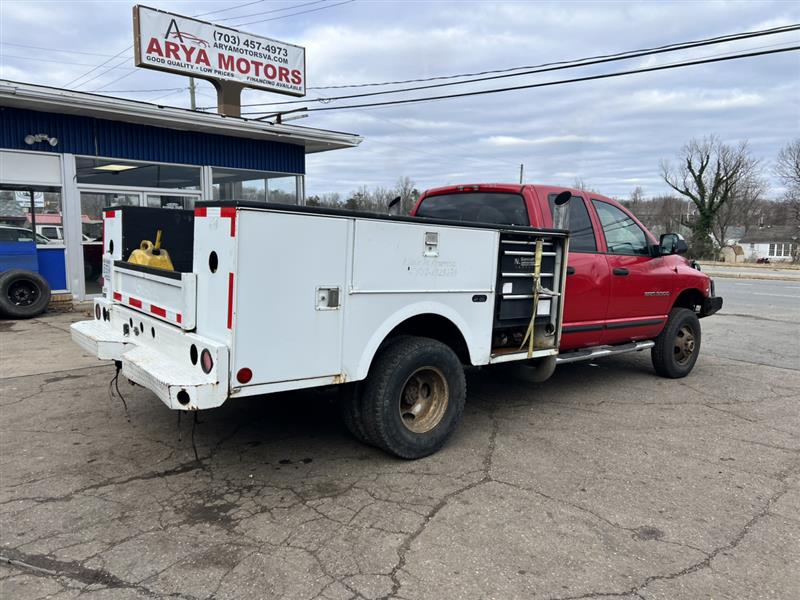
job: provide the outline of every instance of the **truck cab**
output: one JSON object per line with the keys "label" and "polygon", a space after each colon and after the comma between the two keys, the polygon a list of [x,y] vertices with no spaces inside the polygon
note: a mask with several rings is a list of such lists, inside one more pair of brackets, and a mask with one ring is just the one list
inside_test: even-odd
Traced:
{"label": "truck cab", "polygon": [[[577,353],[588,348],[606,348],[656,339],[664,332],[675,308],[690,311],[698,318],[712,314],[721,308],[722,299],[714,295],[713,281],[681,255],[686,249],[686,244],[678,234],[668,234],[657,240],[637,218],[617,202],[596,192],[567,188],[573,194],[569,204],[568,227],[570,234],[563,327],[559,361],[569,361],[570,350]],[[566,188],[544,185],[490,184],[468,184],[429,189],[423,193],[411,213],[415,216],[545,227],[553,227],[554,198]],[[699,326],[684,330],[696,340],[688,346],[699,349]],[[687,362],[690,371],[697,355]]]}

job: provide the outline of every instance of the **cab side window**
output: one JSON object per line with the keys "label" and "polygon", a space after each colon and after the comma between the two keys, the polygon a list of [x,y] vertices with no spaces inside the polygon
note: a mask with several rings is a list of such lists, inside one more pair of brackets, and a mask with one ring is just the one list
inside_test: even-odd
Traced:
{"label": "cab side window", "polygon": [[648,242],[646,234],[630,216],[615,206],[603,201],[591,199],[602,225],[609,254],[636,255],[650,255]]}
{"label": "cab side window", "polygon": [[[570,252],[596,252],[597,248],[594,230],[592,224],[587,208],[582,197],[578,196],[573,196],[569,203],[569,225],[570,237],[569,248]],[[554,201],[557,194],[553,193],[548,195],[548,202],[552,216],[554,205]]]}

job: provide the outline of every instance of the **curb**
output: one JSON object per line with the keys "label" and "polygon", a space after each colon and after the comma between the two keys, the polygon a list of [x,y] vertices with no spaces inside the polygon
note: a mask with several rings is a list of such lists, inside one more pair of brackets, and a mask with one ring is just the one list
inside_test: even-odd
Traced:
{"label": "curb", "polygon": [[714,278],[752,279],[757,280],[790,281],[800,284],[800,277],[789,277],[785,275],[777,274],[757,274],[731,273],[708,271],[705,270],[701,272]]}

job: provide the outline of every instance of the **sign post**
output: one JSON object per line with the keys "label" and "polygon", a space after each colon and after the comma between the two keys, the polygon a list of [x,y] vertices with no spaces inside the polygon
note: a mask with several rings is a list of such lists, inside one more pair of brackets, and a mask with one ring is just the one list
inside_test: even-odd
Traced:
{"label": "sign post", "polygon": [[217,91],[219,114],[237,117],[241,115],[241,90],[247,87],[294,96],[305,96],[306,90],[305,48],[183,16],[138,5],[133,7],[135,65],[141,67],[209,80]]}

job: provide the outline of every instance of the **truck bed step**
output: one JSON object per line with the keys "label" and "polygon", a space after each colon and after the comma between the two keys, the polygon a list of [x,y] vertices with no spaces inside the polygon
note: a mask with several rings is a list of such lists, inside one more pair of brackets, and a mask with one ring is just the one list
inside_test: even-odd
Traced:
{"label": "truck bed step", "polygon": [[600,346],[583,350],[579,350],[560,354],[557,358],[557,364],[562,364],[586,360],[615,355],[652,348],[656,344],[651,340],[646,341],[634,342],[613,346]]}

